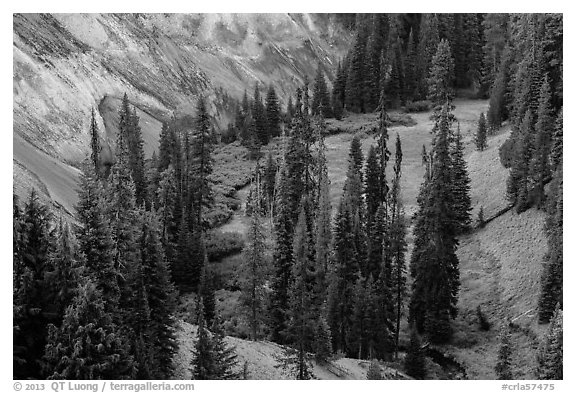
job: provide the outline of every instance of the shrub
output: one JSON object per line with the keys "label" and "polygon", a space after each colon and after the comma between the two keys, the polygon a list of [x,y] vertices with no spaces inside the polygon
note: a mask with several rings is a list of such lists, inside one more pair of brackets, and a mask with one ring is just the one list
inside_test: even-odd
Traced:
{"label": "shrub", "polygon": [[477,310],[477,315],[480,328],[482,331],[486,331],[490,330],[491,324],[490,324],[482,310],[480,305],[478,305]]}
{"label": "shrub", "polygon": [[241,234],[233,232],[212,231],[207,234],[205,241],[206,249],[209,261],[214,262],[219,261],[228,256],[241,252],[244,246],[244,240]]}
{"label": "shrub", "polygon": [[204,214],[203,219],[207,224],[210,228],[214,228],[224,224],[229,221],[233,214],[232,209],[222,203],[218,203],[213,206]]}
{"label": "shrub", "polygon": [[477,224],[478,228],[483,228],[485,225],[485,220],[484,215],[483,206],[481,206],[478,213]]}
{"label": "shrub", "polygon": [[423,101],[418,101],[408,102],[404,108],[405,112],[410,113],[421,112],[425,112],[430,110],[432,106],[431,102],[427,100],[421,100]]}
{"label": "shrub", "polygon": [[514,159],[514,155],[515,145],[513,139],[509,138],[500,146],[499,151],[500,160],[503,166],[508,169],[511,167]]}
{"label": "shrub", "polygon": [[408,127],[415,126],[417,123],[412,117],[406,114],[398,113],[390,113],[389,116],[389,121],[387,125],[390,126],[401,126]]}

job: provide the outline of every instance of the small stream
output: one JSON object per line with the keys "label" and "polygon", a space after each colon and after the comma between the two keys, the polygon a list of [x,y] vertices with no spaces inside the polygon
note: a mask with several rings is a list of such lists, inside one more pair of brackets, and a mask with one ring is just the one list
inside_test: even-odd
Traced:
{"label": "small stream", "polygon": [[442,367],[447,376],[447,379],[452,380],[463,380],[468,379],[465,367],[455,359],[451,356],[444,353],[438,349],[429,346],[426,351],[426,355],[433,361]]}
{"label": "small stream", "polygon": [[238,233],[245,234],[247,230],[246,205],[246,201],[250,190],[250,184],[236,191],[237,197],[240,201],[240,208],[233,212],[231,219],[227,222],[218,228],[221,232],[234,232]]}

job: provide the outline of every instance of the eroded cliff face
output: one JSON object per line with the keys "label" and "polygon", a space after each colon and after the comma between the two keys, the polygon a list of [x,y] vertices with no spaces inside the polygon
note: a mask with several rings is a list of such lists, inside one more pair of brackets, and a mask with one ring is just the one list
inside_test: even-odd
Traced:
{"label": "eroded cliff face", "polygon": [[[195,103],[201,94],[207,97],[215,124],[225,126],[229,119],[228,97],[240,98],[246,88],[251,95],[256,82],[266,85],[273,83],[282,102],[303,82],[305,75],[312,80],[319,63],[332,79],[338,60],[346,53],[353,36],[329,15],[290,14],[72,14],[39,15],[28,14],[13,16],[13,54],[14,146],[14,186],[17,191],[35,186],[68,210],[72,208],[76,190],[54,190],[75,182],[55,182],[54,178],[73,176],[78,172],[74,169],[88,153],[88,125],[91,107],[96,109],[104,146],[113,144],[115,131],[113,115],[123,94],[127,93],[131,102],[139,110],[147,155],[155,151],[162,120],[194,112]],[[54,159],[48,167],[39,158],[42,153]]]}

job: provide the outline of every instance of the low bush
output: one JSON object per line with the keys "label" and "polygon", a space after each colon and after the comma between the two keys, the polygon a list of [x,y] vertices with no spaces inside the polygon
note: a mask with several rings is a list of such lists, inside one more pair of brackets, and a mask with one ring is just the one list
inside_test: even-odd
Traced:
{"label": "low bush", "polygon": [[236,291],[240,290],[239,275],[238,273],[243,261],[243,254],[237,254],[224,258],[222,260],[210,264],[210,269],[213,274],[214,282],[214,287],[217,289],[224,289],[232,291]]}
{"label": "low bush", "polygon": [[486,331],[490,330],[491,325],[486,316],[483,312],[480,305],[478,305],[477,309],[477,313],[478,321],[480,328],[482,331]]}
{"label": "low bush", "polygon": [[228,256],[241,252],[244,246],[244,239],[241,234],[233,232],[223,232],[216,230],[208,233],[205,239],[205,245],[209,261],[214,262],[219,261]]}
{"label": "low bush", "polygon": [[417,122],[410,116],[406,114],[400,113],[390,113],[389,116],[389,121],[387,125],[390,126],[400,126],[409,127],[417,125]]}
{"label": "low bush", "polygon": [[209,228],[214,228],[224,224],[229,221],[233,214],[233,212],[231,208],[223,203],[217,203],[209,208],[204,215],[203,219],[207,224]]}
{"label": "low bush", "polygon": [[512,138],[509,138],[500,146],[499,151],[500,160],[503,166],[507,169],[511,167],[513,162],[514,156],[515,144]]}
{"label": "low bush", "polygon": [[418,101],[408,102],[404,108],[405,112],[410,113],[421,112],[425,112],[431,110],[432,106],[431,102],[427,100],[421,100],[423,101]]}

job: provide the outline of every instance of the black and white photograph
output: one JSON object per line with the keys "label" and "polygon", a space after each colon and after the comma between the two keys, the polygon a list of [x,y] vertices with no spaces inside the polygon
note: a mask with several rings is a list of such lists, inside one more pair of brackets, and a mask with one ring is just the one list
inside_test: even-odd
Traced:
{"label": "black and white photograph", "polygon": [[[387,13],[386,4],[374,5],[374,13],[331,13],[327,2],[322,13],[12,13],[13,160],[12,165],[12,382],[14,389],[56,391],[53,380],[70,381],[58,391],[74,391],[74,381],[118,380],[180,383],[171,390],[194,391],[194,380],[383,380],[369,389],[388,390],[385,380],[501,380],[491,390],[523,390],[521,380],[541,384],[527,390],[562,390],[563,356],[563,13],[495,13],[478,3],[479,12]],[[210,384],[196,385],[197,391],[208,391]]]}

